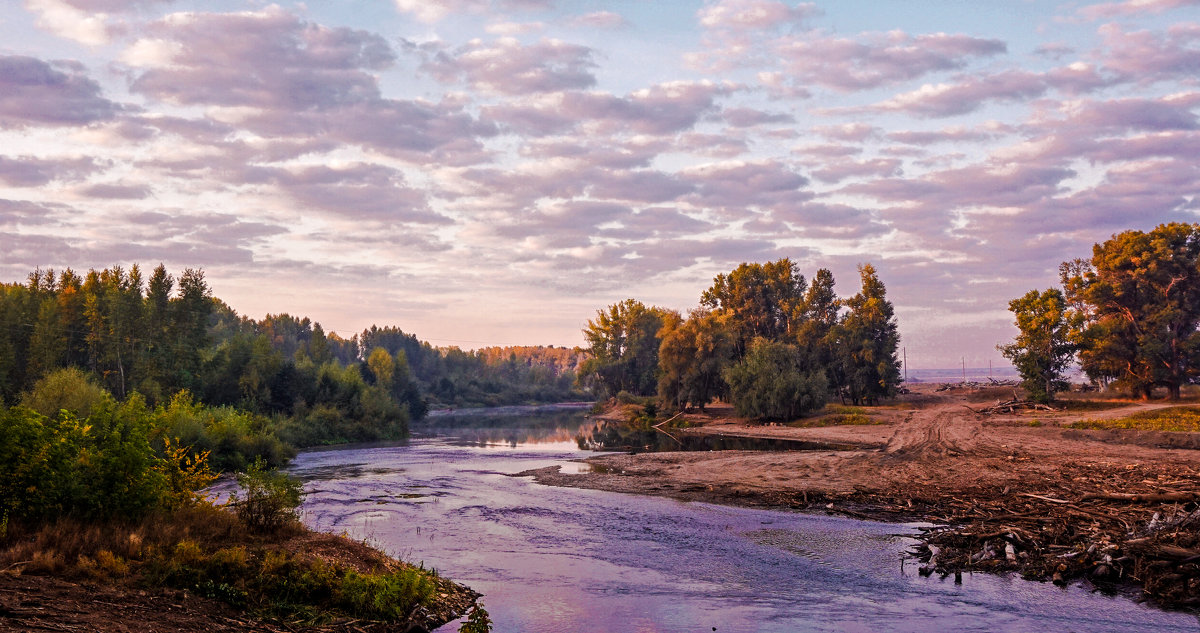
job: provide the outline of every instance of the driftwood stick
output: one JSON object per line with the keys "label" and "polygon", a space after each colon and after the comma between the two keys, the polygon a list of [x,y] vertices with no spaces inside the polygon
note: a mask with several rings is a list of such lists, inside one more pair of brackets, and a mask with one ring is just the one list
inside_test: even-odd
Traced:
{"label": "driftwood stick", "polygon": [[1059,499],[1046,496],[1029,493],[1018,493],[1018,496],[1022,496],[1032,498],[1034,498],[1053,503],[1062,504],[1072,504],[1072,502],[1067,500]]}

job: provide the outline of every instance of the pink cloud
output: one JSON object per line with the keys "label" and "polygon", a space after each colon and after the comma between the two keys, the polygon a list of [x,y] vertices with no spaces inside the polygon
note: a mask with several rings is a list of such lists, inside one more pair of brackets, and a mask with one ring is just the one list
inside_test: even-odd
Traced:
{"label": "pink cloud", "polygon": [[989,101],[1013,102],[1041,96],[1049,88],[1042,75],[1021,71],[1008,71],[994,75],[965,77],[957,84],[924,85],[920,89],[902,94],[868,108],[880,111],[897,111],[920,117],[949,117],[973,112]]}
{"label": "pink cloud", "polygon": [[82,64],[67,61],[47,62],[32,57],[18,56],[0,56],[0,129],[33,126],[76,126],[112,119],[123,109],[102,96],[99,85],[86,75]]}
{"label": "pink cloud", "polygon": [[507,95],[519,95],[587,88],[595,85],[595,79],[590,70],[596,66],[592,59],[592,49],[555,40],[545,40],[527,46],[512,38],[503,38],[493,42],[474,40],[450,52],[439,52],[432,55],[422,64],[422,68],[444,83],[464,79],[474,88],[488,92]]}
{"label": "pink cloud", "polygon": [[1112,2],[1092,5],[1081,8],[1079,13],[1089,19],[1097,19],[1138,14],[1154,14],[1189,6],[1200,5],[1200,0],[1125,0],[1121,2]]}
{"label": "pink cloud", "polygon": [[93,158],[86,157],[54,159],[44,159],[28,156],[12,158],[0,155],[0,182],[15,187],[35,187],[44,185],[53,181],[74,181],[81,180],[105,168]]}
{"label": "pink cloud", "polygon": [[483,118],[504,126],[517,133],[536,135],[562,134],[584,124],[595,126],[609,134],[627,130],[648,134],[667,134],[689,129],[705,114],[715,110],[715,97],[731,92],[729,87],[708,82],[673,82],[654,86],[622,97],[600,92],[568,92],[526,103],[510,103],[483,108]]}
{"label": "pink cloud", "polygon": [[736,108],[727,108],[722,112],[722,116],[729,125],[736,128],[744,128],[772,124],[783,124],[794,123],[795,119],[792,115],[785,113],[772,113],[748,107],[738,107]]}
{"label": "pink cloud", "polygon": [[698,11],[697,15],[701,25],[710,29],[755,30],[773,28],[786,24],[797,24],[820,13],[815,4],[807,3],[796,6],[773,0],[718,0],[710,3]]}
{"label": "pink cloud", "polygon": [[1119,74],[1127,81],[1145,84],[1182,77],[1194,78],[1200,70],[1200,25],[1189,23],[1174,25],[1164,34],[1145,30],[1128,32],[1115,24],[1105,24],[1099,30],[1107,48],[1102,59],[1104,69]]}
{"label": "pink cloud", "polygon": [[850,178],[869,177],[894,177],[900,175],[902,160],[892,158],[886,159],[881,158],[861,161],[846,161],[827,163],[820,168],[812,172],[813,177],[823,182],[830,183],[836,183]]}
{"label": "pink cloud", "polygon": [[589,13],[577,16],[569,20],[570,25],[577,28],[610,29],[616,29],[628,26],[628,22],[622,15],[608,11],[596,11]]}
{"label": "pink cloud", "polygon": [[817,84],[840,91],[862,90],[914,79],[932,72],[962,69],[972,58],[987,57],[1006,52],[1007,46],[1002,41],[941,33],[913,36],[897,31],[883,34],[868,34],[855,39],[830,36],[804,36],[788,38],[775,43],[773,47],[785,69],[796,82]]}

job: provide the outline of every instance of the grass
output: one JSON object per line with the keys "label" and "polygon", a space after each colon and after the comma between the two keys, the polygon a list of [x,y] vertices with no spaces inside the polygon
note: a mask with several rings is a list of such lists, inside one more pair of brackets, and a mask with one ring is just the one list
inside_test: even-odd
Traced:
{"label": "grass", "polygon": [[1121,429],[1150,430],[1174,432],[1200,432],[1200,407],[1177,406],[1137,413],[1123,418],[1082,420],[1071,424],[1069,428],[1084,429]]}
{"label": "grass", "polygon": [[807,428],[845,425],[871,425],[886,424],[883,420],[871,416],[867,409],[863,407],[829,404],[823,410],[820,416],[796,420],[788,423],[787,426],[799,428]]}
{"label": "grass", "polygon": [[200,505],[136,522],[86,523],[64,520],[29,530],[12,524],[0,542],[0,569],[109,583],[120,583],[132,587],[173,587],[223,601],[258,614],[316,623],[345,617],[390,622],[403,622],[418,606],[430,604],[436,596],[439,579],[431,572],[394,561],[379,551],[341,537],[314,533],[295,522],[272,534],[253,535],[234,514],[210,505]]}

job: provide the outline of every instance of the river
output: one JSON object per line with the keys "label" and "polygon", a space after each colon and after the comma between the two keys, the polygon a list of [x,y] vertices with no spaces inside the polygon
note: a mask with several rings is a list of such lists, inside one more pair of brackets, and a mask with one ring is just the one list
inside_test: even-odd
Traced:
{"label": "river", "polygon": [[[499,632],[639,632],[956,631],[1200,631],[1196,616],[1160,611],[1121,597],[985,574],[964,574],[963,583],[920,577],[912,560],[902,566],[901,554],[911,543],[912,526],[799,513],[738,508],[596,491],[543,486],[510,474],[557,464],[566,469],[587,468],[574,460],[593,454],[580,450],[573,438],[579,421],[533,421],[515,416],[508,422],[461,422],[441,417],[405,444],[304,452],[295,459],[290,470],[307,482],[303,520],[316,529],[348,534],[477,589]],[[453,622],[439,630],[458,630]]]}

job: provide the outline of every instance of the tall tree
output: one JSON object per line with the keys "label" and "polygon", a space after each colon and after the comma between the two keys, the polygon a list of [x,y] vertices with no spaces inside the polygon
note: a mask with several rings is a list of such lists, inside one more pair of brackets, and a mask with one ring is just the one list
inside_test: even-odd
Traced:
{"label": "tall tree", "polygon": [[1054,288],[1041,292],[1032,290],[1022,297],[1011,301],[1008,307],[1015,317],[1019,333],[1013,343],[997,346],[1004,356],[1013,362],[1022,378],[1022,385],[1031,399],[1040,402],[1052,402],[1055,393],[1066,388],[1065,373],[1074,355],[1074,347],[1069,340],[1069,329],[1067,317],[1067,303],[1062,292]]}
{"label": "tall tree", "polygon": [[666,406],[684,410],[691,406],[699,407],[702,411],[713,398],[728,394],[728,386],[721,373],[734,360],[734,341],[722,317],[702,308],[692,312],[684,323],[663,336],[659,352],[660,376],[658,386],[658,394]]}
{"label": "tall tree", "polygon": [[1094,247],[1090,265],[1064,268],[1066,298],[1069,302],[1086,304],[1090,309],[1077,333],[1083,349],[1079,358],[1089,375],[1109,375],[1136,394],[1147,398],[1155,386],[1164,386],[1172,399],[1178,399],[1181,387],[1200,372],[1200,224],[1171,223],[1158,226],[1150,232],[1125,231]]}
{"label": "tall tree", "polygon": [[893,305],[886,298],[886,289],[871,264],[863,264],[859,268],[862,285],[860,292],[844,302],[849,310],[838,326],[836,332],[838,364],[845,383],[841,386],[843,396],[848,398],[855,404],[873,404],[882,398],[894,396],[900,381],[900,364],[896,354],[899,340]]}
{"label": "tall tree", "polygon": [[581,378],[592,380],[604,394],[613,395],[625,391],[638,395],[652,395],[657,389],[658,354],[665,327],[672,328],[682,321],[678,313],[656,307],[648,307],[639,301],[628,299],[597,312],[597,319],[589,320],[583,331],[591,357],[581,367]]}
{"label": "tall tree", "polygon": [[744,353],[753,339],[759,337],[777,341],[792,331],[795,316],[799,316],[806,288],[804,276],[797,272],[795,264],[787,257],[776,261],[765,263],[743,263],[728,274],[721,273],[714,278],[713,285],[702,294],[701,304],[708,309],[726,314],[734,330],[739,356]]}

